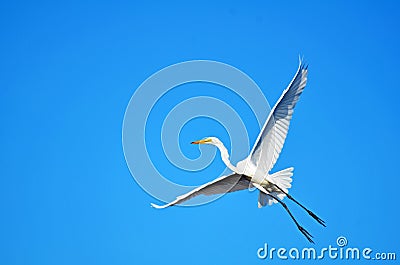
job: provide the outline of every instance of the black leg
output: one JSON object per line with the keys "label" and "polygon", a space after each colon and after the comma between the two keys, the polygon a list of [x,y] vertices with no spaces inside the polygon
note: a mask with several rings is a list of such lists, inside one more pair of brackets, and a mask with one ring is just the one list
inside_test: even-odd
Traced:
{"label": "black leg", "polygon": [[319,223],[325,227],[326,227],[326,225],[324,221],[311,211],[309,210],[295,199],[290,195],[287,193],[281,188],[277,185],[273,183],[270,184],[272,184],[283,193],[291,200],[297,204],[302,208],[311,216]]}
{"label": "black leg", "polygon": [[308,240],[309,242],[314,243],[314,242],[312,239],[313,236],[305,229],[300,225],[290,211],[286,204],[280,200],[276,197],[268,193],[266,195],[271,197],[280,203],[288,213],[291,217],[292,219],[295,223],[297,227],[303,234]]}

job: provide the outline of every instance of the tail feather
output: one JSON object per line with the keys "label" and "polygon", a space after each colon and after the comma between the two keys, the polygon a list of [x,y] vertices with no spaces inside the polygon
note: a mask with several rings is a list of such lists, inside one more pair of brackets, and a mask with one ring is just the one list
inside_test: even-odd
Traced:
{"label": "tail feather", "polygon": [[[266,180],[275,184],[281,188],[287,193],[288,193],[288,189],[293,185],[291,185],[294,167],[290,167],[267,176]],[[271,197],[264,193],[260,192],[259,194],[258,201],[258,207],[260,208],[267,205],[272,205],[273,203],[277,203],[277,201]],[[279,191],[272,191],[271,194],[272,195],[280,199],[281,200],[286,196],[285,194]]]}
{"label": "tail feather", "polygon": [[281,188],[286,192],[292,185],[291,185],[293,173],[294,168],[292,167],[285,169],[272,174],[267,176],[267,180],[277,185]]}

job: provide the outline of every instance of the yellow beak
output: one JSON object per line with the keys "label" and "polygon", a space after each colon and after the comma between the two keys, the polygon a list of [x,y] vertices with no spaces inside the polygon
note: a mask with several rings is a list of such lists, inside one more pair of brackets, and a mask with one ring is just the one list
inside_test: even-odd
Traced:
{"label": "yellow beak", "polygon": [[193,144],[203,144],[211,142],[211,139],[207,138],[207,139],[200,140],[192,142],[190,143]]}

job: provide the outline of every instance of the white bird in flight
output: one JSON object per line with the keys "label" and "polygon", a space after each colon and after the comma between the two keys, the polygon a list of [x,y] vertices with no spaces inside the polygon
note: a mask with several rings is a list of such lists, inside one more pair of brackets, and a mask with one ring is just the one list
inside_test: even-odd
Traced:
{"label": "white bird in flight", "polygon": [[234,172],[230,175],[220,177],[212,181],[202,185],[187,193],[177,197],[174,201],[161,206],[152,203],[151,206],[160,209],[182,203],[194,197],[201,195],[211,195],[222,194],[246,189],[253,186],[259,190],[258,203],[258,208],[275,203],[280,203],[288,213],[298,228],[311,243],[314,243],[312,239],[312,235],[299,224],[283,201],[286,196],[297,204],[318,222],[325,227],[325,222],[309,210],[288,194],[288,190],[291,186],[293,171],[292,167],[270,174],[271,169],[273,168],[282,150],[292,117],[294,108],[298,100],[306,85],[308,71],[308,67],[300,61],[298,69],[294,77],[289,85],[283,92],[281,96],[271,111],[248,157],[238,163],[236,167],[229,162],[229,154],[227,149],[221,141],[215,137],[208,137],[191,143],[193,144],[208,144],[216,146],[219,150],[223,161],[228,168]]}

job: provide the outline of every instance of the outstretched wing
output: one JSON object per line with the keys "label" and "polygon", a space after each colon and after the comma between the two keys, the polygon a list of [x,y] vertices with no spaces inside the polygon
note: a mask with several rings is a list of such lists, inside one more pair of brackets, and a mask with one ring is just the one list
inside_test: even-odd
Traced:
{"label": "outstretched wing", "polygon": [[292,118],[294,108],[307,82],[308,66],[305,65],[300,61],[299,67],[293,79],[287,88],[283,92],[281,96],[269,115],[258,137],[249,157],[251,163],[255,166],[256,170],[255,177],[262,177],[268,174],[275,164],[283,147],[288,131],[290,122]]}
{"label": "outstretched wing", "polygon": [[162,208],[166,208],[173,205],[179,204],[190,199],[199,195],[213,195],[232,192],[247,189],[249,185],[250,181],[246,176],[239,174],[234,173],[230,175],[220,177],[210,182],[198,187],[195,189],[187,193],[177,197],[174,201],[171,202],[162,206],[151,203],[152,207],[160,209]]}

